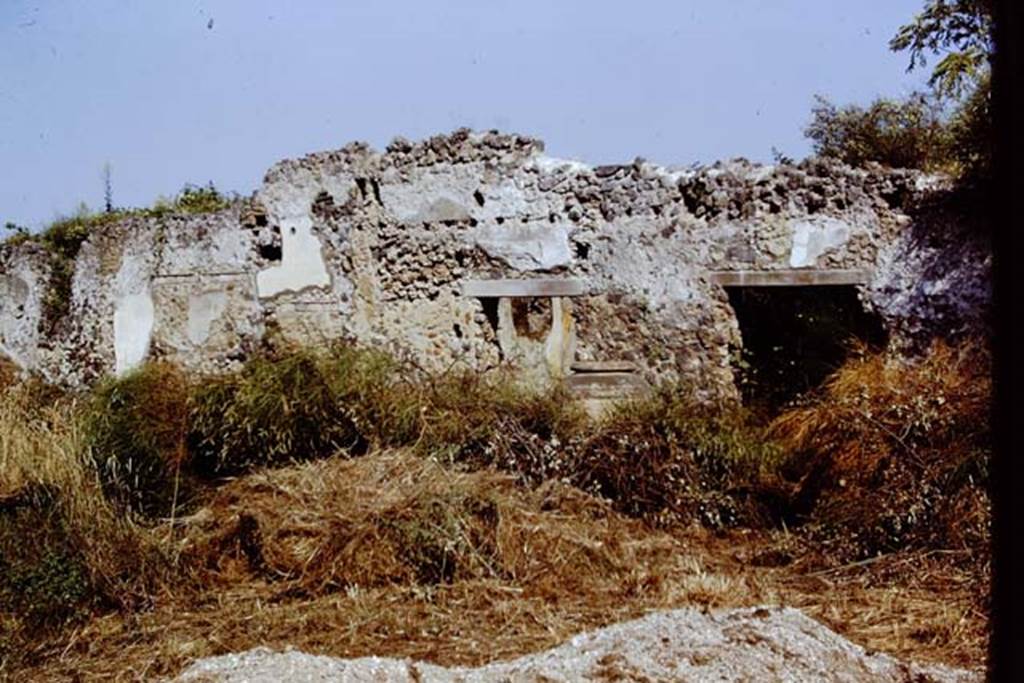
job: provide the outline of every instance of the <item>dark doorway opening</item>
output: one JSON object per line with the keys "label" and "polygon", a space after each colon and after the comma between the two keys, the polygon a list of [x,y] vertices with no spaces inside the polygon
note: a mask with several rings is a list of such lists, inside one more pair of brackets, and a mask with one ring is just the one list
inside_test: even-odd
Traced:
{"label": "dark doorway opening", "polygon": [[820,386],[829,375],[840,366],[858,342],[870,348],[880,348],[886,343],[886,334],[880,318],[866,311],[858,298],[855,286],[835,285],[803,286],[726,287],[730,303],[737,317],[743,346],[737,355],[734,370],[744,403],[766,417],[772,417],[798,397]]}

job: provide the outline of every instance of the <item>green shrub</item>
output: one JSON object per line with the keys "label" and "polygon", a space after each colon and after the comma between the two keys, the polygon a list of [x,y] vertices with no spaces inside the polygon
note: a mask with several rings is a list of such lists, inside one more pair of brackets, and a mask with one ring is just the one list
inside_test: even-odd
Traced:
{"label": "green shrub", "polygon": [[516,474],[528,483],[536,484],[561,474],[558,446],[576,433],[583,415],[560,389],[539,393],[518,386],[507,377],[462,373],[434,378],[427,383],[420,397],[422,426],[420,436],[414,445],[420,453],[450,463],[459,463],[473,469],[491,466]]}
{"label": "green shrub", "polygon": [[193,393],[190,400],[190,425],[189,444],[197,467],[206,474],[237,472],[255,466],[274,465],[321,457],[340,451],[355,453],[364,451],[368,443],[358,425],[375,419],[372,398],[380,393],[375,382],[383,381],[387,369],[364,352],[343,346],[335,346],[323,353],[306,350],[284,350],[253,358],[239,372],[206,380]]}
{"label": "green shrub", "polygon": [[498,507],[495,501],[461,492],[450,491],[442,494],[425,495],[414,500],[400,517],[384,521],[383,526],[399,551],[402,561],[414,571],[417,583],[424,585],[448,584],[459,578],[483,574],[497,574],[500,564],[496,540],[499,517]]}
{"label": "green shrub", "polygon": [[189,387],[174,369],[156,364],[98,387],[88,405],[85,431],[105,492],[122,506],[147,515],[164,514],[174,503],[177,484],[191,474],[206,476],[238,473],[257,467],[282,465],[336,454],[355,455],[373,449],[410,447],[416,454],[467,470],[493,468],[510,473],[531,487],[555,478],[608,498],[620,512],[665,524],[697,520],[712,526],[730,525],[760,515],[759,503],[750,496],[761,474],[772,470],[779,454],[739,412],[714,413],[695,407],[683,398],[685,392],[668,387],[649,400],[622,404],[599,424],[587,423],[579,406],[559,387],[542,393],[525,389],[503,374],[481,375],[469,372],[427,373],[406,368],[383,353],[336,344],[322,350],[282,348],[251,359],[237,372],[208,378]]}
{"label": "green shrub", "polygon": [[740,409],[712,410],[694,405],[685,399],[685,394],[671,387],[664,387],[651,399],[619,404],[577,448],[569,467],[569,479],[576,486],[610,500],[618,511],[662,525],[698,521],[713,528],[765,521],[771,512],[756,495],[761,477],[772,474],[782,459],[781,450],[765,438]]}
{"label": "green shrub", "polygon": [[903,100],[878,99],[866,108],[856,105],[850,105],[840,108],[819,95],[812,111],[813,120],[805,130],[805,135],[811,139],[815,153],[821,156],[835,158],[853,166],[863,166],[866,162],[873,161],[894,168],[911,168],[927,170],[955,170],[953,139],[949,128],[943,120],[942,106],[936,99],[923,94],[917,93]]}
{"label": "green shrub", "polygon": [[119,378],[110,378],[95,388],[84,409],[83,426],[86,445],[95,464],[105,494],[120,506],[130,511],[148,516],[163,515],[173,511],[181,492],[182,475],[186,470],[188,454],[186,449],[188,385],[180,371],[168,364],[152,363]]}
{"label": "green shrub", "polygon": [[275,465],[338,453],[359,454],[370,448],[411,447],[422,455],[471,468],[494,466],[521,474],[526,481],[542,482],[552,462],[551,439],[572,432],[581,414],[560,392],[538,394],[515,387],[506,376],[484,377],[468,372],[452,372],[435,375],[407,368],[381,352],[355,348],[342,342],[324,350],[284,349],[251,359],[238,373],[206,379],[191,393],[189,447],[200,470],[208,474],[236,472],[255,466]]}
{"label": "green shrub", "polygon": [[983,77],[974,89],[958,106],[954,112],[949,124],[953,148],[952,153],[961,171],[961,175],[964,180],[984,186],[991,181],[993,172],[993,155],[994,133],[992,123],[990,76]]}
{"label": "green shrub", "polygon": [[172,199],[161,198],[154,204],[153,208],[145,211],[151,215],[162,215],[175,213],[192,214],[198,214],[213,213],[227,208],[231,203],[231,199],[223,194],[211,182],[204,186],[199,186],[189,183],[185,184],[182,190]]}
{"label": "green shrub", "polygon": [[457,372],[434,374],[413,371],[382,354],[341,344],[322,351],[286,349],[250,360],[238,373],[206,380],[192,393],[189,446],[196,464],[204,474],[229,473],[327,456],[335,453],[358,454],[370,449],[408,447],[418,454],[466,470],[493,468],[508,472],[533,487],[553,478],[566,481],[611,500],[618,511],[661,523],[698,520],[713,526],[729,525],[762,514],[759,501],[749,499],[761,473],[772,470],[779,458],[778,449],[766,442],[744,416],[736,412],[718,414],[696,408],[681,398],[683,392],[668,388],[650,400],[623,404],[600,424],[586,424],[581,409],[559,388],[540,393],[520,387],[505,376]]}
{"label": "green shrub", "polygon": [[63,527],[62,520],[52,497],[48,492],[39,490],[0,510],[0,612],[17,616],[20,627],[28,632],[57,628],[86,614],[94,594],[89,578],[88,570]]}

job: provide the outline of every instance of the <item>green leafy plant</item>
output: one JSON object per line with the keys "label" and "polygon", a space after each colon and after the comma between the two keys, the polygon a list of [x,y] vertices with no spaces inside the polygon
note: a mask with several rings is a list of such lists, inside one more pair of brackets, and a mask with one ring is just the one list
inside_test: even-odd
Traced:
{"label": "green leafy plant", "polygon": [[160,198],[149,212],[158,215],[163,215],[175,213],[190,214],[198,214],[213,213],[224,209],[230,206],[232,199],[217,190],[212,181],[204,186],[187,183],[179,193],[171,199]]}
{"label": "green leafy plant", "polygon": [[975,88],[990,71],[994,44],[992,32],[994,3],[990,0],[927,0],[924,9],[909,23],[901,27],[888,46],[894,51],[908,51],[910,55],[909,71],[926,65],[926,54],[943,55],[932,71],[929,83],[941,93],[957,97]]}
{"label": "green leafy plant", "polygon": [[890,166],[945,171],[968,185],[983,185],[991,179],[992,138],[990,77],[993,52],[993,3],[989,0],[926,0],[923,10],[909,23],[900,28],[889,44],[891,50],[909,52],[908,72],[925,66],[929,54],[939,58],[929,77],[930,94],[917,93],[901,100],[879,99],[866,107],[851,105],[838,108],[821,97],[813,110],[813,121],[805,131],[818,154],[835,157],[855,165],[876,161]]}
{"label": "green leafy plant", "polygon": [[936,98],[919,93],[904,100],[878,99],[867,107],[852,105],[838,107],[819,95],[812,111],[812,121],[805,130],[805,135],[812,140],[815,153],[822,156],[835,158],[854,166],[863,166],[866,162],[873,161],[895,168],[915,168],[929,170],[949,170],[952,159],[952,138],[943,118],[942,105]]}

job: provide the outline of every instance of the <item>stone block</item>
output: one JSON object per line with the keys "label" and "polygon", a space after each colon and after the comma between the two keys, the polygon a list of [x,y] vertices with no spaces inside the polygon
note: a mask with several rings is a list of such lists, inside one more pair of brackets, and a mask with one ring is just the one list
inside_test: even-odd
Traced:
{"label": "stone block", "polygon": [[584,293],[583,281],[575,279],[558,279],[549,278],[524,280],[518,279],[467,280],[462,283],[462,295],[483,298],[522,297],[562,297],[579,296]]}
{"label": "stone block", "polygon": [[784,270],[764,271],[749,270],[713,271],[709,273],[711,282],[723,286],[746,286],[751,287],[774,286],[848,285],[858,285],[867,283],[871,278],[871,271],[866,269],[831,270],[809,269],[788,269]]}
{"label": "stone block", "polygon": [[638,368],[634,363],[627,361],[578,361],[571,364],[571,370],[575,373],[585,374],[586,373],[632,373],[636,372]]}

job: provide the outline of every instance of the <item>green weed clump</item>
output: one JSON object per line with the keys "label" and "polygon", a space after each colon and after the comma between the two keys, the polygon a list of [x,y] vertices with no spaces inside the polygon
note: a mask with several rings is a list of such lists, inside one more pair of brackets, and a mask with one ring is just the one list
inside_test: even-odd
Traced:
{"label": "green weed clump", "polygon": [[80,622],[89,615],[97,600],[97,593],[91,582],[86,560],[75,547],[66,529],[53,496],[43,489],[22,491],[18,496],[0,500],[0,674],[24,663],[35,639],[59,632],[68,625]]}
{"label": "green weed clump", "polygon": [[38,392],[17,384],[0,392],[0,622],[4,628],[0,644],[0,674],[31,649],[29,645],[102,607],[134,608],[149,601],[159,583],[167,579],[170,565],[161,543],[108,499],[87,448],[78,407],[71,398],[58,398],[42,403]]}
{"label": "green weed clump", "polygon": [[189,382],[173,367],[157,363],[97,385],[82,408],[84,438],[106,497],[128,512],[151,518],[168,515],[184,502],[200,479],[336,455],[352,456],[386,448],[409,448],[420,456],[466,471],[494,468],[511,474],[532,487],[555,478],[611,500],[618,511],[664,524],[697,520],[712,526],[727,526],[752,518],[757,476],[778,462],[777,448],[764,441],[741,413],[704,411],[686,400],[683,390],[667,387],[650,400],[622,404],[600,423],[592,424],[562,388],[531,392],[500,373],[487,375],[455,371],[435,375],[406,367],[382,353],[337,343],[325,349],[279,348],[250,359],[239,371]]}
{"label": "green weed clump", "polygon": [[40,321],[40,330],[48,334],[52,334],[70,309],[72,281],[75,269],[75,261],[83,243],[95,232],[123,217],[120,213],[91,214],[83,207],[73,216],[57,220],[40,234],[39,239],[49,255],[50,274],[48,286],[42,304],[42,315]]}
{"label": "green weed clump", "polygon": [[401,418],[381,399],[391,378],[392,362],[378,354],[338,344],[323,352],[301,349],[282,350],[252,359],[238,372],[205,380],[191,393],[189,413],[189,445],[197,468],[207,474],[230,473],[257,466],[276,465],[327,456],[340,451],[352,454],[365,452],[370,437],[384,425],[401,427]]}
{"label": "green weed clump", "polygon": [[284,464],[341,453],[352,455],[386,447],[410,447],[423,456],[471,469],[492,466],[519,473],[532,482],[543,481],[552,437],[568,430],[578,416],[561,395],[531,393],[510,384],[505,377],[483,377],[463,371],[432,375],[403,366],[385,354],[338,343],[324,350],[281,349],[250,360],[240,372],[206,379],[195,387],[190,399],[189,447],[197,467],[205,473],[239,472],[253,467]]}
{"label": "green weed clump", "polygon": [[177,195],[170,199],[164,198],[159,199],[151,209],[141,210],[148,215],[163,215],[175,213],[186,214],[198,214],[213,213],[227,208],[231,205],[233,198],[220,192],[211,181],[205,187],[187,183]]}
{"label": "green weed clump", "polygon": [[527,390],[502,376],[483,377],[468,373],[446,375],[426,382],[416,401],[421,405],[419,435],[413,445],[419,453],[445,463],[471,469],[493,467],[515,474],[528,484],[537,485],[548,479],[563,476],[565,461],[562,446],[574,438],[582,428],[583,414],[560,389],[541,392]]}
{"label": "green weed clump", "polygon": [[83,428],[86,444],[94,463],[105,494],[118,505],[131,512],[151,517],[170,514],[178,503],[183,475],[187,476],[189,455],[186,446],[188,415],[188,384],[183,374],[171,364],[151,363],[122,377],[107,379],[94,389],[83,409]]}
{"label": "green weed clump", "polygon": [[[0,573],[4,577],[0,583],[0,611],[18,614],[23,627],[34,630],[55,628],[85,615],[93,595],[87,567],[65,531],[53,496],[44,490],[26,491],[16,500],[9,500],[0,514]],[[26,538],[32,538],[32,543],[25,543]]]}
{"label": "green weed clump", "polygon": [[445,491],[438,493],[425,493],[410,501],[410,505],[390,520],[381,520],[383,535],[396,547],[401,562],[412,571],[416,582],[421,585],[451,584],[456,579],[481,575],[500,575],[500,566],[496,537],[500,511],[496,501],[488,499],[486,492]]}

